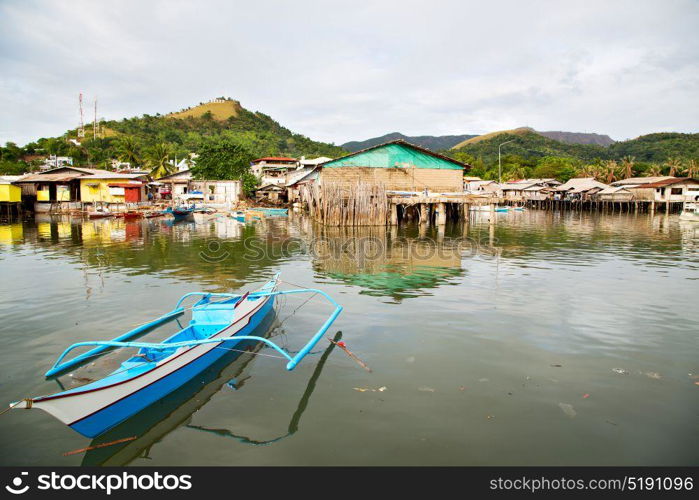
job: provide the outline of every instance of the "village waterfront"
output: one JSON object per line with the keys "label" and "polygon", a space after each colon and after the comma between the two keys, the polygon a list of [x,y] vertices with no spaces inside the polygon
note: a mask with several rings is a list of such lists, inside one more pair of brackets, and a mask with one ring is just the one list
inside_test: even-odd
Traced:
{"label": "village waterfront", "polygon": [[[474,214],[443,226],[407,224],[391,227],[323,228],[306,217],[272,218],[244,225],[224,216],[199,224],[158,219],[87,219],[39,214],[22,222],[0,224],[0,344],[2,351],[1,402],[57,391],[58,383],[42,376],[65,346],[78,341],[110,338],[171,309],[179,297],[188,291],[238,291],[252,288],[279,271],[287,283],[324,289],[345,307],[332,330],[373,371],[369,372],[324,339],[305,362],[291,373],[268,349],[236,356],[102,439],[88,440],[42,411],[12,410],[0,419],[3,465],[699,465],[699,380],[697,284],[699,277],[699,228],[671,214],[530,211]],[[269,331],[293,350],[329,313],[321,301],[289,298],[282,301]],[[79,384],[115,361],[109,357],[58,379],[67,388]],[[67,452],[122,439],[126,441],[66,456]]]}

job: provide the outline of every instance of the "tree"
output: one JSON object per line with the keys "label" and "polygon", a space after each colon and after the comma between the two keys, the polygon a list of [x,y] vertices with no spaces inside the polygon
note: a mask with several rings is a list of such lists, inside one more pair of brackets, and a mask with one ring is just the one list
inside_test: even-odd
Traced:
{"label": "tree", "polygon": [[657,177],[662,175],[662,171],[660,166],[656,164],[654,164],[648,168],[645,172],[646,176],[653,177]]}
{"label": "tree", "polygon": [[151,176],[156,179],[172,173],[175,171],[175,166],[168,162],[171,150],[171,145],[167,143],[158,143],[146,152],[146,163],[151,170]]}
{"label": "tree", "polygon": [[682,163],[680,158],[676,157],[671,157],[665,162],[665,166],[668,167],[668,175],[674,177],[682,167]]}
{"label": "tree", "polygon": [[619,164],[614,160],[608,160],[603,162],[602,169],[602,174],[604,178],[603,182],[610,184],[616,180],[618,180]]}
{"label": "tree", "polygon": [[117,151],[119,156],[119,160],[123,162],[128,162],[133,167],[138,167],[141,163],[140,157],[139,144],[133,135],[126,135],[121,138],[117,146]]}
{"label": "tree", "polygon": [[221,180],[243,180],[246,173],[249,173],[250,163],[256,157],[248,148],[231,138],[225,137],[213,137],[204,140],[200,148],[196,163],[191,170],[193,176],[198,179]]}
{"label": "tree", "polygon": [[624,178],[626,179],[630,178],[634,176],[633,167],[634,167],[635,157],[627,155],[622,158],[621,162],[621,166]]}
{"label": "tree", "polygon": [[687,161],[686,166],[682,171],[687,177],[694,178],[699,174],[699,161],[692,159]]}

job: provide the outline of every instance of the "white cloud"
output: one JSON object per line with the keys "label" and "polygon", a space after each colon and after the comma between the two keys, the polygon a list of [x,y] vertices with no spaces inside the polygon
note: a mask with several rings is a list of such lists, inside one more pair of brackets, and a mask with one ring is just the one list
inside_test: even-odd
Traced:
{"label": "white cloud", "polygon": [[43,136],[59,135],[77,123],[77,93],[99,98],[101,117],[116,118],[176,110],[221,94],[237,98],[246,108],[265,112],[289,128],[314,138],[339,143],[397,131],[412,135],[475,133],[526,125],[542,130],[596,131],[620,139],[660,130],[696,131],[699,103],[699,3],[690,0],[669,2],[632,1],[571,3],[550,1],[526,2],[401,1],[369,2],[263,1],[259,2],[149,1],[33,1],[5,0],[0,7],[0,141],[25,142]]}

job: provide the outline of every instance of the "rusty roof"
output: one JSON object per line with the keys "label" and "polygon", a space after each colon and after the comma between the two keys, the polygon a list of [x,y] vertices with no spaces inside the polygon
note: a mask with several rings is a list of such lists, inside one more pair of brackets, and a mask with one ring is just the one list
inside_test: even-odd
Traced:
{"label": "rusty roof", "polygon": [[648,188],[650,189],[663,187],[679,183],[687,182],[692,183],[699,184],[699,180],[692,178],[669,178],[656,182],[645,184],[640,185],[635,187],[637,189],[643,189]]}
{"label": "rusty roof", "polygon": [[14,182],[17,183],[37,183],[44,182],[48,183],[59,182],[67,182],[79,178],[84,177],[84,174],[76,173],[65,173],[63,174],[31,174],[24,176]]}

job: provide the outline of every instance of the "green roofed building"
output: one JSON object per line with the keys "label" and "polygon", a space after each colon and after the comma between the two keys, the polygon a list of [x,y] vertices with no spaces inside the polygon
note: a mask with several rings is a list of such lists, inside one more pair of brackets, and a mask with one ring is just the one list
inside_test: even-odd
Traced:
{"label": "green roofed building", "polygon": [[396,140],[359,151],[321,164],[320,183],[338,183],[344,185],[354,184],[358,182],[379,183],[384,185],[387,190],[406,191],[423,191],[427,189],[432,192],[463,192],[463,174],[470,166],[420,147],[401,140]]}

